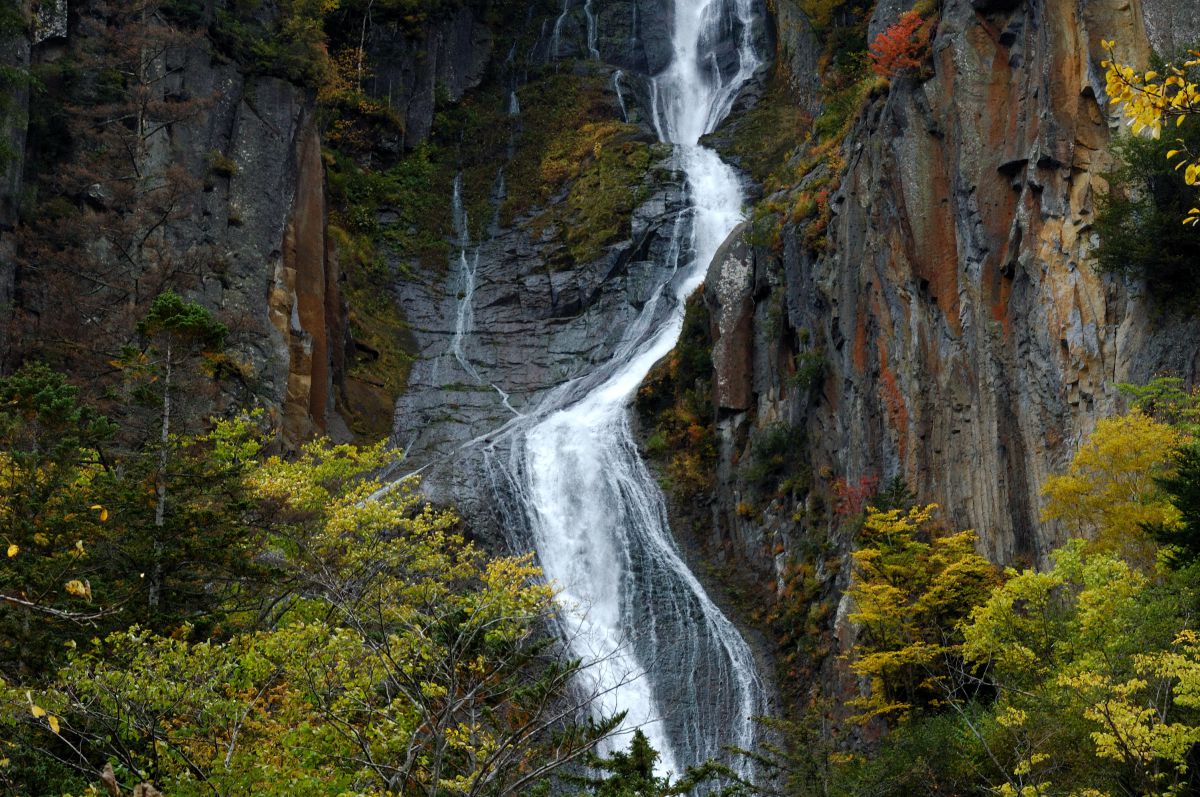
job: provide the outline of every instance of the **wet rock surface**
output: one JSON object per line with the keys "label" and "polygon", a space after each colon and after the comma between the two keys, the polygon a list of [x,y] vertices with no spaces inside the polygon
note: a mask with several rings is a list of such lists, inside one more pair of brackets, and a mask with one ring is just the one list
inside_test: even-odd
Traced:
{"label": "wet rock surface", "polygon": [[[419,348],[407,390],[396,406],[394,443],[406,450],[405,470],[421,470],[426,490],[436,499],[455,501],[476,524],[478,532],[496,541],[504,538],[490,503],[495,501],[479,469],[480,448],[514,416],[531,408],[550,390],[607,362],[629,325],[667,274],[668,251],[688,234],[674,223],[685,201],[682,176],[670,171],[670,159],[659,164],[676,178],[653,185],[653,194],[633,213],[631,238],[607,247],[603,258],[558,271],[546,268],[559,244],[550,229],[537,238],[518,220],[511,229],[493,228],[487,240],[467,248],[467,258],[478,258],[469,310],[461,306],[469,291],[456,256],[447,275],[401,284],[398,297]],[[460,349],[466,365],[454,355],[461,311],[471,313],[473,330],[461,338]]]}

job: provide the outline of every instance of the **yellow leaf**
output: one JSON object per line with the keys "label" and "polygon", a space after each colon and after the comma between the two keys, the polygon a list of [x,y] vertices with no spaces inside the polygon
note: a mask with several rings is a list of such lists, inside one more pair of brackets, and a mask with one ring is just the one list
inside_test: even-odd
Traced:
{"label": "yellow leaf", "polygon": [[60,733],[60,726],[59,721],[57,717],[53,715],[49,715],[47,719],[49,725],[53,733],[58,734]]}
{"label": "yellow leaf", "polygon": [[9,544],[7,551],[7,556],[10,558],[15,557],[19,552],[19,546],[15,544]]}
{"label": "yellow leaf", "polygon": [[47,713],[44,709],[39,706],[35,704],[31,704],[31,713],[34,718],[40,718],[45,717]]}
{"label": "yellow leaf", "polygon": [[1172,159],[1180,153],[1180,150],[1174,149],[1168,151],[1166,155],[1166,159]]}
{"label": "yellow leaf", "polygon": [[86,580],[72,580],[66,583],[65,588],[67,592],[74,596],[90,600],[92,595],[90,585]]}
{"label": "yellow leaf", "polygon": [[107,508],[102,508],[100,512],[99,519],[103,522],[107,521],[109,514]]}

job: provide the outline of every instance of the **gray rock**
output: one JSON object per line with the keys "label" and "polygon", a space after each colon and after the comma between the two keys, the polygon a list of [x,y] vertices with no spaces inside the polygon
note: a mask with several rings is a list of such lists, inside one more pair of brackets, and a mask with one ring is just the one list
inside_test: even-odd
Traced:
{"label": "gray rock", "polygon": [[653,194],[633,213],[631,238],[611,246],[603,258],[565,270],[548,272],[545,265],[555,240],[534,240],[523,226],[496,230],[479,248],[472,307],[473,329],[458,341],[465,365],[455,355],[457,322],[465,291],[464,275],[455,267],[445,276],[399,285],[399,302],[420,350],[406,390],[396,407],[394,442],[407,452],[406,466],[422,472],[426,491],[437,499],[452,500],[472,521],[476,531],[494,542],[504,538],[485,486],[481,446],[463,446],[471,441],[482,441],[516,414],[532,408],[549,390],[589,372],[609,359],[622,334],[648,298],[650,285],[663,282],[676,217],[685,201],[678,176],[675,182],[659,183]]}
{"label": "gray rock", "polygon": [[490,30],[478,20],[470,6],[462,6],[448,17],[429,24],[419,36],[411,36],[397,24],[371,26],[366,49],[374,71],[367,85],[367,92],[389,104],[405,120],[404,146],[411,148],[428,136],[435,108],[439,102],[458,101],[468,89],[479,85],[492,53],[494,39]]}
{"label": "gray rock", "polygon": [[[1092,264],[1094,200],[1112,163],[1109,119],[1096,100],[1096,72],[1084,57],[1061,43],[1116,38],[1136,52],[1150,47],[1121,9],[1096,4],[1080,17],[1070,1],[1016,6],[1000,38],[981,34],[989,23],[968,0],[946,2],[935,46],[935,75],[925,84],[899,80],[860,117],[843,150],[847,167],[830,202],[833,213],[824,253],[806,249],[803,226],[785,227],[782,252],[757,252],[751,425],[734,413],[723,421],[723,458],[744,460],[746,438],[776,420],[792,421],[804,429],[813,473],[848,478],[902,476],[923,500],[940,503],[951,527],[978,529],[984,551],[997,562],[1039,561],[1064,538],[1064,530],[1039,519],[1044,478],[1063,467],[1097,420],[1124,408],[1115,384],[1172,372],[1194,383],[1200,375],[1200,320],[1152,309],[1140,286],[1097,275]],[[779,355],[809,347],[824,358],[825,376],[814,395],[791,389],[784,377],[793,367]],[[1160,3],[1144,8],[1151,37],[1163,14],[1170,17],[1174,36],[1200,35],[1200,28]],[[717,504],[722,525],[737,526],[738,480],[721,480]],[[794,546],[808,533],[784,514],[769,527]],[[717,380],[738,378],[745,366],[719,355]],[[781,300],[787,312],[782,334],[771,308]],[[832,483],[819,477],[815,489],[828,493]],[[754,546],[743,554],[767,566]],[[734,324],[731,333],[736,344],[745,334]],[[726,260],[736,272],[744,258]]]}
{"label": "gray rock", "polygon": [[902,14],[911,9],[913,5],[913,0],[879,0],[875,6],[868,24],[868,42],[872,41],[881,33],[896,23]]}

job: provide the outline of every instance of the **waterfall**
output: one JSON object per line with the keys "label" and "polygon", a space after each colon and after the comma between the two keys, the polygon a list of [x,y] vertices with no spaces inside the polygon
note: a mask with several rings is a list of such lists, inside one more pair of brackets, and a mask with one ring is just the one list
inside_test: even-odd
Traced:
{"label": "waterfall", "polygon": [[[760,63],[751,43],[752,14],[749,0],[676,0],[671,66],[651,81],[651,114],[658,137],[676,146],[677,163],[686,176],[689,206],[676,222],[668,281],[659,288],[624,335],[611,362],[554,390],[535,409],[486,440],[485,459],[501,437],[508,438],[507,461],[490,461],[493,484],[515,501],[514,521],[530,534],[545,573],[559,588],[564,636],[575,654],[588,663],[583,686],[600,695],[598,712],[628,712],[612,746],[624,747],[633,728],[641,728],[661,755],[660,772],[678,772],[722,753],[725,746],[753,747],[756,731],[752,718],[766,711],[765,691],[748,645],[688,569],[671,534],[662,493],[640,457],[629,424],[628,403],[653,365],[672,350],[681,330],[684,300],[695,290],[718,247],[742,217],[742,195],[737,173],[697,141],[727,114],[738,91]],[[736,30],[737,69],[715,70],[717,48]],[[726,762],[748,775],[751,765],[739,759]],[[557,52],[561,15],[555,24],[553,52]]]}
{"label": "waterfall", "polygon": [[598,60],[600,55],[597,45],[597,27],[596,20],[592,4],[592,0],[585,0],[584,7],[586,22],[586,34],[588,54],[590,58]]}
{"label": "waterfall", "polygon": [[562,25],[570,9],[570,0],[564,0],[562,11],[556,19],[554,23],[550,51],[550,58],[558,58],[560,53],[561,31]]}
{"label": "waterfall", "polygon": [[473,301],[479,257],[479,247],[470,252],[470,237],[467,214],[462,201],[462,176],[460,172],[454,179],[452,198],[452,221],[457,240],[459,253],[457,263],[460,282],[456,315],[455,331],[451,340],[450,351],[464,371],[478,384],[483,380],[465,353],[464,342],[473,330],[474,322]]}
{"label": "waterfall", "polygon": [[618,69],[613,72],[612,84],[617,97],[623,121],[629,123],[629,118],[622,87],[621,80],[623,76],[623,71]]}
{"label": "waterfall", "polygon": [[[663,494],[638,453],[629,420],[629,401],[652,367],[672,350],[682,329],[684,300],[697,288],[713,255],[742,217],[742,189],[735,171],[698,141],[725,117],[741,87],[760,63],[752,45],[752,0],[675,0],[672,63],[649,82],[651,119],[659,139],[674,145],[675,166],[686,176],[686,206],[674,220],[671,242],[658,273],[665,275],[620,338],[611,359],[560,385],[518,413],[499,386],[491,384],[513,418],[462,446],[478,453],[514,549],[534,547],[547,577],[559,588],[561,633],[574,654],[585,662],[579,686],[597,695],[597,714],[626,713],[608,749],[624,748],[633,729],[641,728],[660,754],[659,772],[677,774],[710,758],[718,758],[748,777],[753,767],[745,758],[724,756],[725,747],[753,748],[757,736],[753,718],[767,711],[766,692],[748,645],[689,569],[670,531]],[[460,177],[455,182],[453,202],[461,291],[451,352],[474,382],[487,385],[464,352],[464,341],[471,333],[479,247],[471,248]],[[561,27],[572,0],[565,0],[551,38],[551,56],[558,53]],[[714,68],[720,53],[726,54],[725,69]]]}

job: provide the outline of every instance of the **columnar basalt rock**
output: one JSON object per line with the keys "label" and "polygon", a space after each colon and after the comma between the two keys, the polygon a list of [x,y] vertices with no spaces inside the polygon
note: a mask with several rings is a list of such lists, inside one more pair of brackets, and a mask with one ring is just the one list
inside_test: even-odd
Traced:
{"label": "columnar basalt rock", "polygon": [[494,38],[490,29],[480,21],[472,7],[462,6],[446,18],[434,20],[415,31],[400,23],[368,26],[364,43],[372,73],[365,88],[373,95],[387,102],[403,120],[403,147],[412,148],[428,137],[437,103],[459,101],[467,90],[478,86],[493,53]]}
{"label": "columnar basalt rock", "polygon": [[[1200,35],[1200,24],[1170,3],[1109,1],[1081,4],[1060,0],[1035,4],[949,2],[944,4],[933,45],[933,70],[928,79],[901,77],[869,103],[842,147],[846,169],[830,202],[833,213],[823,253],[806,246],[804,223],[785,225],[779,250],[758,249],[758,276],[782,275],[783,288],[756,294],[756,349],[777,349],[780,335],[762,322],[762,309],[784,298],[790,337],[803,333],[825,361],[818,395],[784,385],[778,371],[754,369],[756,425],[781,416],[804,426],[818,487],[828,492],[833,478],[903,478],[923,499],[940,503],[950,526],[977,529],[987,554],[998,562],[1040,561],[1062,538],[1059,528],[1039,521],[1041,485],[1048,474],[1062,467],[1096,420],[1124,406],[1116,385],[1170,372],[1195,382],[1200,368],[1199,321],[1153,304],[1141,285],[1101,276],[1093,269],[1095,199],[1108,188],[1104,176],[1113,163],[1110,147],[1117,125],[1104,101],[1100,39],[1116,39],[1123,59],[1143,63],[1164,41]],[[720,304],[735,342],[717,340],[718,351],[741,340],[751,312]],[[728,255],[709,280],[741,279],[745,257]],[[717,358],[717,383],[744,379],[744,364]],[[794,542],[806,534],[803,523],[782,522],[781,534]],[[726,493],[719,501],[731,519],[739,496]],[[747,551],[750,558],[769,565],[764,551]]]}

